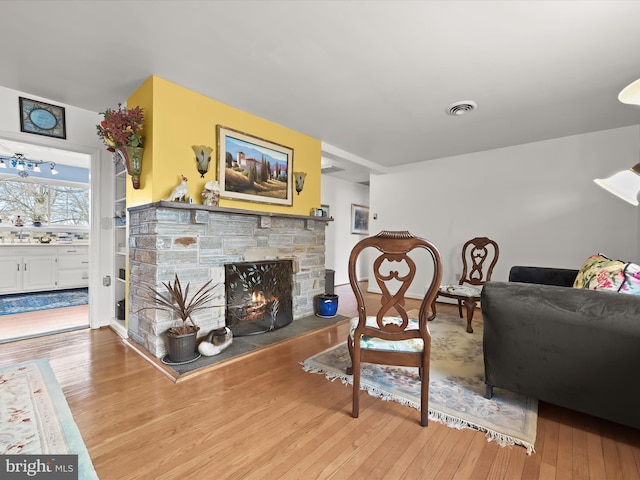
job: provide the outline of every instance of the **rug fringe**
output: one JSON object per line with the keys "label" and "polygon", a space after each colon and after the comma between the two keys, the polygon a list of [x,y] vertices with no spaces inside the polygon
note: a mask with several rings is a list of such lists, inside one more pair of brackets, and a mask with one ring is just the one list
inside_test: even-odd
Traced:
{"label": "rug fringe", "polygon": [[[525,448],[528,456],[535,452],[534,445],[511,436],[500,433],[477,424],[472,423],[442,412],[429,408],[429,419],[453,428],[460,430],[466,428],[483,432],[488,442],[494,441],[501,447],[518,445]],[[361,390],[365,390],[371,395],[379,398],[385,401],[392,401],[420,410],[420,405],[407,399],[390,394],[373,386],[361,384]],[[321,368],[313,366],[305,362],[300,362],[304,371],[311,373],[324,374],[326,378],[332,381],[339,379],[346,385],[353,385],[352,377],[345,374],[327,371]]]}

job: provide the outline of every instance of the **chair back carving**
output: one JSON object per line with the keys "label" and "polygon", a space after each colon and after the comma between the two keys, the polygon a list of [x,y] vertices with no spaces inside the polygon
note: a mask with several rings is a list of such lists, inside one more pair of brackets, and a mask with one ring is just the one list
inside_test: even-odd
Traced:
{"label": "chair back carving", "polygon": [[[374,236],[363,239],[352,250],[349,260],[349,279],[356,298],[359,318],[358,333],[370,335],[387,340],[399,340],[428,336],[427,321],[431,311],[431,306],[437,295],[442,275],[442,267],[440,254],[436,247],[428,241],[414,236],[407,231],[383,231]],[[418,250],[426,251],[429,255],[421,255],[430,259],[430,264],[423,270],[427,277],[427,290],[419,308],[419,330],[406,330],[408,318],[405,308],[405,295],[416,278],[417,264],[409,254]],[[376,249],[380,254],[373,262],[373,276],[382,294],[381,305],[376,309],[367,306],[360,287],[356,267],[359,255],[368,248],[375,254]],[[376,316],[378,329],[366,325],[367,316]],[[394,317],[401,322],[385,322],[384,317]]]}
{"label": "chair back carving", "polygon": [[466,242],[462,249],[462,255],[463,271],[459,283],[461,286],[465,283],[478,286],[490,281],[493,270],[498,260],[499,254],[499,248],[496,242],[486,237],[476,237]]}

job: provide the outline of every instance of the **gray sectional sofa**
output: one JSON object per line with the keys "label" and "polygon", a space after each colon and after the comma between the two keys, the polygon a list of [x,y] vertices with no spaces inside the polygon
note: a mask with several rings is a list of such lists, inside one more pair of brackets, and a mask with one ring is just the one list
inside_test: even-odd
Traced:
{"label": "gray sectional sofa", "polygon": [[500,393],[492,389],[504,389],[536,398],[540,400],[640,429],[640,296],[617,293],[571,288],[578,270],[516,266],[511,269],[508,282],[491,281],[485,284],[481,297],[484,331],[483,343],[487,396]]}

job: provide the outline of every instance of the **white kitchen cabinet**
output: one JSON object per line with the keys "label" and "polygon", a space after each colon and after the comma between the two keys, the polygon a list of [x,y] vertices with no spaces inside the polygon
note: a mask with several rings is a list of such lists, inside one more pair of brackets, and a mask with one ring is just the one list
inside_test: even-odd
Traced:
{"label": "white kitchen cabinet", "polygon": [[[40,251],[33,254],[29,251],[18,249],[12,249],[2,253],[4,254],[0,258],[0,268],[3,274],[0,277],[0,293],[16,293],[24,291],[35,291],[57,289],[57,255],[49,249]],[[4,253],[12,253],[12,255],[5,255]]]}
{"label": "white kitchen cabinet", "polygon": [[0,256],[0,271],[3,273],[0,276],[0,293],[14,293],[20,291],[22,288],[22,259],[14,256]]}
{"label": "white kitchen cabinet", "polygon": [[58,247],[58,288],[79,288],[88,286],[89,272],[89,258],[87,246],[68,246],[68,247]]}
{"label": "white kitchen cabinet", "polygon": [[22,257],[23,265],[23,291],[43,291],[57,288],[57,271],[56,267],[57,255],[30,255]]}
{"label": "white kitchen cabinet", "polygon": [[0,279],[0,294],[8,294],[24,292],[44,291],[88,287],[89,269],[88,245],[71,245],[67,246],[30,244],[30,246],[10,245],[0,247],[0,268],[2,272]]}

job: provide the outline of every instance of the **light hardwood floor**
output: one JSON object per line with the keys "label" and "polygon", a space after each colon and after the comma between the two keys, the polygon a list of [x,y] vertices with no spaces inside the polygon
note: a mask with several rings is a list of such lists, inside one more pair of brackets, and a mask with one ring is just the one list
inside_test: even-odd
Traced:
{"label": "light hardwood floor", "polygon": [[16,339],[49,334],[60,331],[73,329],[77,329],[89,326],[89,305],[80,305],[78,306],[67,307],[8,315],[0,315],[0,342]]}
{"label": "light hardwood floor", "polygon": [[[0,365],[43,357],[48,358],[70,405],[100,479],[361,479],[598,479],[640,479],[640,431],[543,403],[540,407],[536,452],[528,457],[522,447],[502,448],[486,441],[484,434],[470,430],[456,430],[431,421],[427,428],[420,427],[418,411],[361,393],[360,419],[351,418],[351,387],[303,371],[299,363],[311,355],[344,340],[346,333],[345,323],[264,349],[187,381],[174,384],[120,340],[110,329],[80,331],[0,345]],[[348,287],[337,287],[340,314],[351,315],[355,311]],[[456,312],[451,305],[441,305],[440,311]],[[473,322],[482,321],[479,310]],[[379,301],[377,296],[369,295],[370,301]]]}

